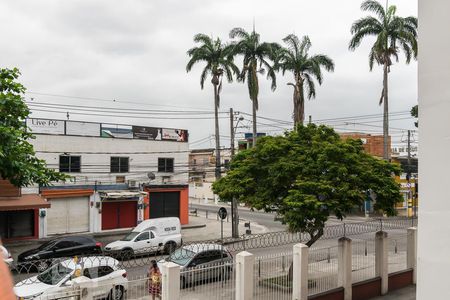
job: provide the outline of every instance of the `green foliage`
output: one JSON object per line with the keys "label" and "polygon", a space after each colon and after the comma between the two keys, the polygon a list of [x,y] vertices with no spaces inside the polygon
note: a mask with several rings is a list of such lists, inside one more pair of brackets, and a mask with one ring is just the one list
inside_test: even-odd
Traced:
{"label": "green foliage", "polygon": [[258,97],[259,91],[258,74],[262,74],[267,73],[267,78],[271,80],[271,86],[272,90],[276,90],[276,78],[275,71],[269,60],[274,60],[275,50],[280,46],[275,43],[260,42],[260,35],[253,30],[250,33],[241,28],[235,28],[230,31],[230,38],[238,40],[234,44],[234,55],[243,55],[243,66],[238,79],[243,82],[247,81],[250,99],[254,102],[256,109],[258,109]]}
{"label": "green foliage", "polygon": [[332,128],[310,124],[306,126],[298,126],[296,130],[287,133],[283,136],[261,138],[255,147],[238,153],[231,163],[231,168],[227,175],[213,184],[213,189],[225,202],[234,198],[255,208],[270,211],[276,209],[291,231],[308,232],[311,236],[310,245],[322,235],[325,223],[331,214],[342,220],[349,211],[356,206],[362,205],[365,199],[367,190],[372,190],[376,195],[375,208],[391,215],[395,214],[394,204],[401,200],[399,186],[392,175],[401,173],[399,166],[373,157],[364,152],[361,141],[349,139],[343,140]]}
{"label": "green foliage", "polygon": [[369,56],[369,65],[371,71],[375,62],[381,65],[392,65],[391,57],[395,58],[397,62],[400,50],[403,50],[406,57],[406,63],[410,62],[412,58],[416,59],[418,50],[417,35],[417,27],[418,23],[417,18],[411,16],[403,18],[396,15],[396,6],[390,6],[386,9],[378,2],[374,0],[367,0],[362,3],[361,8],[364,11],[368,11],[374,13],[377,17],[368,16],[354,22],[351,28],[351,32],[353,36],[349,44],[349,49],[354,50],[359,46],[364,38],[368,36],[374,36],[376,39],[371,49]]}
{"label": "green foliage", "polygon": [[287,84],[294,86],[294,120],[295,124],[303,123],[304,119],[304,106],[305,90],[308,99],[315,98],[316,94],[314,79],[321,85],[323,81],[322,68],[330,72],[334,71],[334,63],[328,56],[321,54],[310,56],[308,52],[311,46],[310,40],[308,36],[304,36],[301,40],[294,34],[290,34],[283,39],[287,46],[286,48],[282,47],[278,48],[276,52],[275,69],[281,70],[283,75],[288,71],[294,75],[294,83]]}
{"label": "green foliage", "polygon": [[25,120],[28,116],[30,112],[22,97],[25,91],[25,87],[21,84],[17,82],[20,73],[18,69],[0,69],[0,177],[10,180],[15,185],[21,187],[37,183],[41,185],[48,185],[53,181],[57,181],[66,179],[65,175],[46,168],[45,161],[36,158],[33,146],[27,141],[33,137],[27,130]]}
{"label": "green foliage", "polygon": [[[418,109],[418,105],[416,105],[412,107],[410,112],[412,117],[418,118],[419,116]],[[418,121],[414,123],[416,128],[417,127],[418,127]]]}
{"label": "green foliage", "polygon": [[200,46],[191,48],[187,53],[190,59],[186,67],[186,71],[189,72],[196,63],[204,62],[206,65],[201,73],[200,82],[201,88],[203,89],[205,81],[208,75],[212,75],[212,77],[216,77],[217,82],[212,84],[219,84],[218,79],[224,74],[229,82],[233,81],[233,73],[239,74],[239,70],[234,63],[232,56],[233,46],[224,44],[222,42],[219,38],[214,40],[210,37],[204,34],[198,34],[194,36],[194,42],[200,44]]}

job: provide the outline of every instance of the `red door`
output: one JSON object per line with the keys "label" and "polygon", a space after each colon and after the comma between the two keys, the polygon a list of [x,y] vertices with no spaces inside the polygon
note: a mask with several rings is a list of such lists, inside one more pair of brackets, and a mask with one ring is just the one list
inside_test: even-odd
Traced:
{"label": "red door", "polygon": [[102,230],[121,228],[129,228],[137,226],[137,201],[127,201],[125,202],[103,202],[102,207]]}

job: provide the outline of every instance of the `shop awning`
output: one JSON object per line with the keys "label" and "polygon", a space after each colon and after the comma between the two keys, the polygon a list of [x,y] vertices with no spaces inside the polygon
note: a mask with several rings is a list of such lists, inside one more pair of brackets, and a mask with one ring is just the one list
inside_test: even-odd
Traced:
{"label": "shop awning", "polygon": [[41,208],[50,208],[50,203],[48,202],[38,194],[29,194],[16,197],[0,197],[0,211],[23,210]]}
{"label": "shop awning", "polygon": [[116,199],[120,199],[135,198],[147,195],[147,193],[146,192],[136,191],[137,192],[131,191],[110,191],[108,192],[100,192],[101,197],[103,198]]}

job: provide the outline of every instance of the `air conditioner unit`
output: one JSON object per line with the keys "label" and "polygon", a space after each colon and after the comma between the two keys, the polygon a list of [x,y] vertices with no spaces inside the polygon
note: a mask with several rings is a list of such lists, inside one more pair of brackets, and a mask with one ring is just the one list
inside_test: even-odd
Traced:
{"label": "air conditioner unit", "polygon": [[128,180],[128,184],[129,188],[137,188],[138,186],[138,185],[137,181],[133,180]]}

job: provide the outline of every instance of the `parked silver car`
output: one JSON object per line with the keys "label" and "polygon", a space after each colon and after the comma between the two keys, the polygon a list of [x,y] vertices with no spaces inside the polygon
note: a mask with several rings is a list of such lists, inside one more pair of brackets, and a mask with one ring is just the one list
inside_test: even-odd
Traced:
{"label": "parked silver car", "polygon": [[177,249],[169,256],[164,260],[159,260],[158,265],[165,262],[169,261],[174,263],[180,265],[180,283],[182,288],[198,283],[208,282],[212,280],[225,280],[229,279],[233,270],[233,257],[226,247],[216,244],[194,244],[186,245]]}

